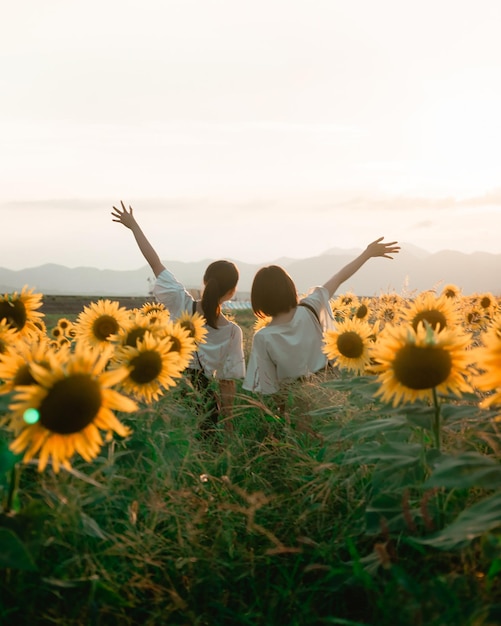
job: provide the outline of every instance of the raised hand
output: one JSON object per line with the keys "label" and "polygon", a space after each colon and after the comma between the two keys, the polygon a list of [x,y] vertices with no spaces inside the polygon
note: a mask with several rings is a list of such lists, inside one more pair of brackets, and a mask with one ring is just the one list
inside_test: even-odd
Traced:
{"label": "raised hand", "polygon": [[396,241],[390,242],[381,242],[385,237],[381,237],[376,240],[372,242],[367,246],[366,250],[367,254],[371,257],[382,257],[392,259],[392,255],[396,254],[400,251],[400,247]]}
{"label": "raised hand", "polygon": [[122,209],[113,206],[113,210],[111,214],[114,218],[112,221],[120,223],[132,230],[138,225],[133,215],[133,210],[131,206],[129,206],[129,212],[121,200],[121,205]]}

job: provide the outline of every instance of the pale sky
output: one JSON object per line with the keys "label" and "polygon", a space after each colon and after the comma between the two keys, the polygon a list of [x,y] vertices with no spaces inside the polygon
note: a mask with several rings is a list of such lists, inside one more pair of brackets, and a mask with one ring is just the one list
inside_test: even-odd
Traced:
{"label": "pale sky", "polygon": [[360,249],[380,235],[433,252],[444,249],[501,253],[501,1],[495,0],[89,0],[0,0],[3,18],[0,24],[0,215],[2,227],[1,268],[20,269],[46,263],[128,270],[145,265],[129,231],[111,221],[111,207],[122,199],[134,207],[136,217],[163,260],[193,261],[224,257],[253,263],[314,256],[334,247]]}

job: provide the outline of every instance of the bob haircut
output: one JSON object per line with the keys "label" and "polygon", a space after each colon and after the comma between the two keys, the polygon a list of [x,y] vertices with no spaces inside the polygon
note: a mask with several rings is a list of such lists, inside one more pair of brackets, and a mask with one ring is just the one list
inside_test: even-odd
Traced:
{"label": "bob haircut", "polygon": [[298,303],[298,299],[296,287],[292,279],[283,268],[274,265],[259,269],[254,278],[251,290],[251,302],[252,308],[257,317],[262,318],[269,316],[274,316],[281,313],[285,313],[296,307]]}

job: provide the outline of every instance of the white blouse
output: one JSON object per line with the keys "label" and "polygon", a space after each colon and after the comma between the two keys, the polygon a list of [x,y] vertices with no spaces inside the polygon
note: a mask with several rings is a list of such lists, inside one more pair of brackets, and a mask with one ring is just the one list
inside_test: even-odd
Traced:
{"label": "white blouse", "polygon": [[[190,367],[196,369],[202,368],[207,377],[215,377],[219,379],[237,379],[245,377],[245,364],[243,348],[243,334],[241,328],[227,319],[227,323],[216,329],[205,324],[208,333],[205,338],[205,343],[199,344],[197,353],[193,357]],[[172,319],[176,320],[185,312],[192,313],[194,298],[174,276],[170,271],[164,269],[156,279],[153,289],[153,294],[169,311]]]}
{"label": "white blouse", "polygon": [[299,306],[295,309],[294,315],[289,322],[268,325],[255,333],[247,368],[247,373],[243,385],[244,389],[265,394],[277,393],[282,381],[297,379],[317,372],[327,365],[327,357],[322,351],[324,330],[333,326],[333,318],[327,289],[323,287],[315,287],[307,297],[301,300],[314,308],[319,317],[320,323],[307,307]]}

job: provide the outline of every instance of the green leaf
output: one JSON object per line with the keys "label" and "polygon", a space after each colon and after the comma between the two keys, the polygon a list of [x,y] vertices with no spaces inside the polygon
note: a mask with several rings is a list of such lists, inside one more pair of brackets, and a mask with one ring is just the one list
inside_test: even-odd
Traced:
{"label": "green leaf", "polygon": [[477,538],[488,532],[501,527],[501,492],[497,492],[496,494],[479,502],[465,510],[457,517],[455,521],[441,531],[427,538],[421,539],[414,539],[415,542],[434,547],[443,550],[452,550],[464,547]]}
{"label": "green leaf", "polygon": [[7,569],[5,568],[32,571],[36,571],[37,567],[25,545],[12,530],[5,528],[0,528],[0,568]]}
{"label": "green leaf", "polygon": [[425,484],[425,488],[438,487],[442,487],[454,489],[466,489],[472,487],[478,487],[486,489],[498,489],[501,484],[501,466],[498,461],[486,456],[473,451],[454,456],[445,457],[435,468],[432,474]]}
{"label": "green leaf", "polygon": [[367,437],[372,437],[380,433],[386,434],[385,433],[391,430],[399,430],[406,427],[407,425],[403,416],[395,416],[397,417],[383,418],[376,418],[367,422],[362,426],[348,433],[350,437],[358,438]]}

